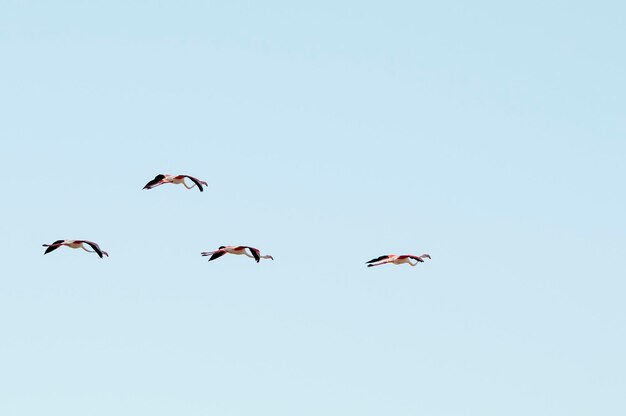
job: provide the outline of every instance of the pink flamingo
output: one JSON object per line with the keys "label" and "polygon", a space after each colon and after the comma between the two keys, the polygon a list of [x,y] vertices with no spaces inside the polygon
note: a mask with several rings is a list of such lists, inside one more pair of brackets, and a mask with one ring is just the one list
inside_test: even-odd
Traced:
{"label": "pink flamingo", "polygon": [[[86,251],[92,253],[94,252],[98,254],[100,258],[103,258],[103,255],[109,256],[107,252],[101,250],[98,244],[90,241],[84,240],[58,240],[51,244],[43,244],[44,247],[49,247],[45,250],[44,255],[49,253],[53,251],[62,246],[66,246],[75,249],[81,248]],[[85,244],[89,245],[93,250],[89,250],[83,245]]]}
{"label": "pink flamingo", "polygon": [[[368,265],[367,267],[379,266],[380,265],[390,263],[397,265],[408,263],[412,266],[414,266],[421,262],[424,262],[424,258],[432,259],[429,254],[423,254],[419,256],[411,255],[384,255],[366,262]],[[411,262],[411,259],[415,260],[415,264]]]}
{"label": "pink flamingo", "polygon": [[[220,246],[218,250],[209,252],[202,252],[201,255],[204,256],[210,256],[209,261],[214,260],[228,253],[238,255],[245,255],[256,260],[257,264],[261,258],[274,260],[271,255],[260,256],[260,250],[256,248],[247,246]],[[245,250],[248,249],[252,255],[248,254],[249,253]]]}
{"label": "pink flamingo", "polygon": [[[207,186],[207,183],[196,178],[188,175],[176,175],[158,174],[154,179],[150,181],[145,185],[143,189],[151,189],[157,186],[168,183],[177,184],[183,184],[187,189],[191,189],[196,185],[200,191],[203,192],[203,188],[202,185]],[[185,183],[185,178],[190,179],[193,183],[193,185],[189,186]]]}

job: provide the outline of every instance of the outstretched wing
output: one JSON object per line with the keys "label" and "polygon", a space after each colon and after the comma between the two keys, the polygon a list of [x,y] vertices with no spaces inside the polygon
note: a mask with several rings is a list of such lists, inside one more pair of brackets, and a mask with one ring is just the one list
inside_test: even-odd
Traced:
{"label": "outstretched wing", "polygon": [[83,243],[87,244],[98,254],[100,258],[103,258],[103,255],[106,254],[108,258],[108,254],[107,254],[102,251],[97,243],[85,240],[80,240],[81,243]]}
{"label": "outstretched wing", "polygon": [[384,255],[379,257],[366,262],[366,264],[371,263],[372,263],[384,260],[389,258],[391,256],[389,255]]}
{"label": "outstretched wing", "polygon": [[66,240],[56,240],[56,241],[51,244],[53,245],[49,245],[46,250],[45,249],[44,255],[49,253],[55,250],[61,246],[61,242],[62,243]]}
{"label": "outstretched wing", "polygon": [[244,247],[248,248],[257,263],[260,261],[260,250],[257,249],[252,247],[246,246]]}
{"label": "outstretched wing", "polygon": [[144,187],[143,189],[150,189],[156,185],[162,180],[166,177],[162,174],[158,174],[160,175],[155,176],[155,178],[147,183]]}
{"label": "outstretched wing", "polygon": [[226,252],[221,250],[217,250],[219,251],[214,252],[211,257],[210,257],[208,261],[211,261],[216,259],[226,254]]}
{"label": "outstretched wing", "polygon": [[198,188],[202,193],[203,191],[202,183],[204,183],[206,186],[206,182],[201,181],[196,178],[193,177],[188,175],[179,175],[182,176],[182,177],[190,179]]}

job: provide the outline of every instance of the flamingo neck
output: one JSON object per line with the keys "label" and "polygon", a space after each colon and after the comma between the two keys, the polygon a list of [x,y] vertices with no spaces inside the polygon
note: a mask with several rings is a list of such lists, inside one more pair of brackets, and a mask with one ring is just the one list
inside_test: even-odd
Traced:
{"label": "flamingo neck", "polygon": [[83,244],[81,244],[81,248],[87,252],[92,253],[96,252],[93,250],[88,250]]}

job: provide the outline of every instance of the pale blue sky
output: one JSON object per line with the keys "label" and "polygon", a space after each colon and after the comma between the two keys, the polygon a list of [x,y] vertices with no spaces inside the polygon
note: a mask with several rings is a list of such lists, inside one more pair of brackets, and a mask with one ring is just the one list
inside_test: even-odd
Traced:
{"label": "pale blue sky", "polygon": [[[3,171],[0,300],[0,414],[5,415],[509,415],[621,415],[626,413],[625,211],[626,106],[625,7],[619,2],[329,2],[34,2],[0,1],[0,134]],[[210,183],[204,194],[171,185],[144,192],[141,187],[157,173],[192,174]],[[277,259],[258,263],[233,255],[208,264],[199,252],[236,244],[253,245]],[[44,257],[41,244],[64,238],[96,240],[111,255],[107,260],[66,248]],[[383,253],[426,253],[434,258],[418,267],[394,266],[366,269],[364,262]]]}

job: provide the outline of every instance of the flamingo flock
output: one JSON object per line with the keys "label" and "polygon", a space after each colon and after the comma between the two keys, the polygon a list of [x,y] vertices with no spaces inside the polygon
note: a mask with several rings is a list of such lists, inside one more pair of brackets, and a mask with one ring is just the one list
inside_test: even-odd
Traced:
{"label": "flamingo flock", "polygon": [[[203,186],[208,187],[207,182],[189,175],[180,175],[158,174],[143,187],[144,190],[149,190],[164,184],[181,184],[188,190],[197,187],[201,193],[204,189]],[[243,255],[253,259],[258,263],[263,259],[275,260],[272,255],[261,255],[260,249],[249,246],[240,245],[238,246],[220,246],[217,250],[199,253],[204,257],[209,257],[208,262],[218,259],[226,254]],[[57,240],[50,244],[42,244],[46,248],[44,255],[52,252],[63,246],[75,249],[82,249],[89,253],[96,253],[100,258],[109,257],[108,253],[102,250],[98,244],[92,241],[86,240]],[[399,255],[391,254],[380,256],[366,262],[368,268],[388,264],[400,265],[403,264],[408,264],[413,267],[420,263],[423,263],[425,258],[432,259],[429,254],[414,255],[410,254]],[[193,183],[189,186],[185,181],[186,178]],[[84,246],[88,246],[92,249],[90,250]]]}

